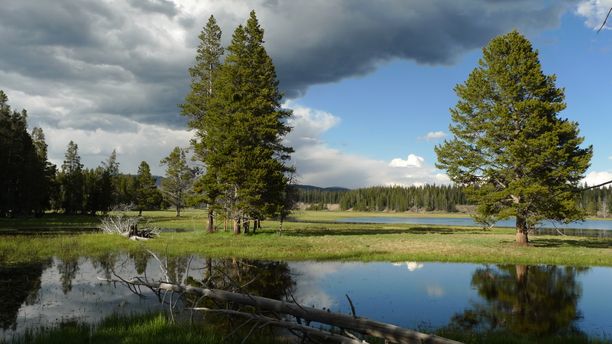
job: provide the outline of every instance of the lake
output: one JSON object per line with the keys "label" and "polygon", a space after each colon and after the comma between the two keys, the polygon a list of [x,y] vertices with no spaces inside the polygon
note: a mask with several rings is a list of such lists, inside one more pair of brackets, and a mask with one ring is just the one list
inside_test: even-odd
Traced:
{"label": "lake", "polygon": [[[536,336],[560,335],[578,333],[608,339],[612,337],[612,268],[602,267],[583,268],[556,266],[527,266],[406,262],[396,263],[292,262],[276,262],[225,259],[213,260],[197,257],[177,257],[163,260],[167,267],[169,279],[174,282],[197,283],[211,276],[213,271],[226,271],[223,276],[232,276],[239,282],[257,280],[246,287],[249,293],[280,299],[288,299],[291,294],[301,304],[350,314],[350,307],[345,294],[353,300],[357,315],[410,328],[431,329],[450,327],[468,331],[506,330],[515,333],[526,333]],[[163,310],[156,296],[150,293],[141,298],[123,286],[101,281],[97,277],[110,278],[115,274],[128,278],[145,274],[150,278],[162,277],[158,262],[144,253],[139,255],[117,254],[99,258],[82,257],[74,260],[51,259],[47,261],[13,266],[0,266],[0,338],[9,339],[31,328],[56,324],[66,321],[80,321],[94,324],[113,313],[130,314]],[[224,278],[211,279],[216,287],[223,288]]]}
{"label": "lake", "polygon": [[[338,219],[337,222],[350,223],[366,223],[389,224],[408,224],[431,225],[460,226],[470,226],[483,227],[471,218],[467,217],[379,217],[373,216],[371,217],[355,217]],[[539,227],[545,229],[575,229],[598,230],[612,230],[612,220],[587,220],[566,224],[549,221],[543,221]],[[515,219],[506,219],[496,223],[494,227],[515,227]]]}

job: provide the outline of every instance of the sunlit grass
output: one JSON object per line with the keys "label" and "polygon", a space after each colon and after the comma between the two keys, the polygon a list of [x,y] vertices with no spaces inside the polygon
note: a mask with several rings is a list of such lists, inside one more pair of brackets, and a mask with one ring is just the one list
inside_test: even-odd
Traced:
{"label": "sunlit grass", "polygon": [[174,255],[194,254],[211,257],[229,257],[278,260],[332,260],[355,261],[425,261],[523,264],[547,264],[593,266],[612,266],[612,239],[564,236],[531,236],[531,247],[521,247],[514,244],[514,229],[496,229],[487,231],[474,227],[457,227],[403,224],[356,224],[334,223],[322,215],[323,222],[317,222],[317,212],[306,212],[294,214],[296,218],[306,222],[285,222],[282,234],[278,232],[279,225],[278,221],[263,221],[263,228],[255,235],[236,235],[223,231],[223,221],[217,222],[218,233],[205,233],[206,212],[201,210],[187,210],[178,219],[172,211],[144,212],[151,225],[180,230],[162,233],[160,237],[146,242],[133,242],[119,236],[97,233],[74,235],[6,235],[0,237],[0,263],[17,263],[58,256],[63,257],[96,256],[114,252],[148,249],[165,254]]}

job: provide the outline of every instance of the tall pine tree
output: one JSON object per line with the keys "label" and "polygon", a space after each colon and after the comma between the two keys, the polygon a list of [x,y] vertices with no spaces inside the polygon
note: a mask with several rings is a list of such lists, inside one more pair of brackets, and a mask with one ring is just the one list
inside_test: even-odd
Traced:
{"label": "tall pine tree", "polygon": [[477,211],[481,217],[499,219],[516,216],[516,242],[522,244],[528,244],[528,231],[544,218],[567,222],[583,217],[575,201],[574,193],[588,166],[592,155],[592,147],[580,148],[584,138],[579,136],[578,124],[559,117],[558,113],[565,109],[564,92],[555,86],[555,76],[543,74],[537,53],[527,39],[514,31],[493,39],[483,50],[483,57],[464,83],[456,86],[455,91],[460,99],[451,112],[453,123],[449,128],[455,137],[435,148],[438,158],[438,167],[447,170],[450,177],[454,182],[467,186],[466,191],[471,199],[478,203]]}
{"label": "tall pine tree", "polygon": [[281,108],[282,95],[278,89],[278,82],[274,66],[263,45],[264,33],[257,20],[255,12],[251,12],[246,26],[238,26],[234,32],[224,61],[214,76],[210,96],[206,98],[204,115],[191,126],[197,130],[196,146],[196,157],[204,163],[206,170],[197,185],[201,192],[207,194],[211,205],[224,210],[226,216],[234,219],[234,231],[239,234],[241,222],[248,231],[248,219],[260,219],[265,216],[278,215],[284,207],[288,175],[292,170],[287,164],[292,149],[283,145],[283,139],[290,129],[285,123],[291,112]]}
{"label": "tall pine tree", "polygon": [[[190,117],[189,126],[196,131],[196,137],[193,142],[195,156],[203,161],[208,151],[207,147],[202,143],[207,132],[203,119],[209,106],[208,101],[213,94],[213,85],[219,69],[224,49],[221,44],[222,32],[215,19],[212,14],[199,36],[200,42],[197,52],[195,65],[189,71],[191,78],[191,87],[182,106],[182,114]],[[211,233],[214,229],[213,214],[220,192],[217,186],[214,167],[210,166],[208,174],[199,178],[195,185],[195,190],[199,193],[198,201],[206,203],[208,207],[208,219],[207,230]]]}
{"label": "tall pine tree", "polygon": [[59,177],[61,192],[61,197],[62,207],[67,214],[73,214],[82,212],[83,208],[84,183],[83,166],[80,161],[80,157],[78,154],[78,145],[72,141],[70,141],[65,154],[65,159],[62,165]]}

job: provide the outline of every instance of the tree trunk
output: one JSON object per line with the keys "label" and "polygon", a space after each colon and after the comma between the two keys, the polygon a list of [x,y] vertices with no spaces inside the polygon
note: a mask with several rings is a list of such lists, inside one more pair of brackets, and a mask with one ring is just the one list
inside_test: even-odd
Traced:
{"label": "tree trunk", "polygon": [[213,213],[212,209],[209,209],[208,212],[208,219],[207,228],[207,232],[210,233],[214,232],[214,220]]}
{"label": "tree trunk", "polygon": [[516,243],[519,245],[528,245],[528,230],[526,220],[524,217],[518,216],[516,218]]}
{"label": "tree trunk", "polygon": [[524,265],[516,265],[515,267],[517,278],[517,282],[520,284],[524,284],[526,280],[528,271],[528,266]]}
{"label": "tree trunk", "polygon": [[137,216],[141,217],[142,215],[142,209],[139,209],[139,215]]}
{"label": "tree trunk", "polygon": [[224,218],[224,232],[227,232],[227,218]]}
{"label": "tree trunk", "polygon": [[177,205],[176,208],[176,217],[180,217],[180,206]]}
{"label": "tree trunk", "polygon": [[233,230],[234,234],[241,234],[240,223],[239,219],[234,219],[233,224]]}
{"label": "tree trunk", "polygon": [[245,234],[249,233],[250,229],[250,220],[247,219],[243,219],[243,231]]}
{"label": "tree trunk", "polygon": [[434,335],[427,334],[364,318],[340,313],[333,313],[328,310],[323,310],[288,302],[252,295],[236,293],[217,289],[210,289],[191,286],[184,286],[162,282],[157,284],[142,283],[139,279],[136,283],[128,282],[134,285],[145,285],[155,289],[183,293],[189,293],[202,296],[222,302],[230,302],[250,306],[258,310],[266,310],[274,313],[287,314],[309,321],[328,324],[340,328],[352,330],[372,336],[381,338],[393,343],[408,343],[459,344],[459,342]]}

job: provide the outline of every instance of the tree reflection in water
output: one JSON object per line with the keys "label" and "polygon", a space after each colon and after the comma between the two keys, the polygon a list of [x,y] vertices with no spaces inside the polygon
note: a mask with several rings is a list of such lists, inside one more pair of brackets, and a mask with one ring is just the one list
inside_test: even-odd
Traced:
{"label": "tree reflection in water", "polygon": [[577,304],[582,292],[581,287],[576,278],[577,274],[586,270],[585,268],[549,266],[504,265],[495,267],[488,266],[478,269],[473,273],[471,283],[485,302],[475,303],[472,308],[454,316],[449,327],[465,331],[476,331],[480,332],[495,331],[508,331],[513,334],[534,337],[576,335],[581,333],[576,324],[581,317]]}
{"label": "tree reflection in water", "polygon": [[41,286],[41,277],[44,269],[51,265],[51,260],[47,261],[32,263],[15,266],[4,266],[0,265],[0,327],[2,330],[15,329],[17,317],[19,310],[24,303],[28,305],[36,303],[38,299]]}

